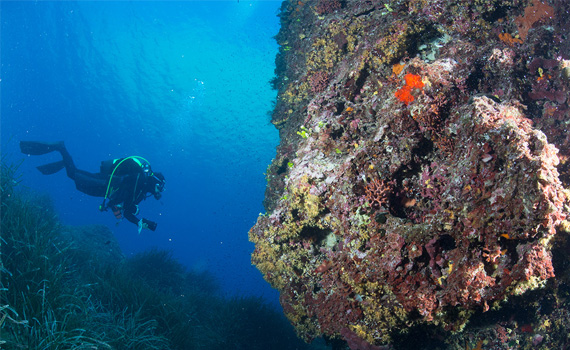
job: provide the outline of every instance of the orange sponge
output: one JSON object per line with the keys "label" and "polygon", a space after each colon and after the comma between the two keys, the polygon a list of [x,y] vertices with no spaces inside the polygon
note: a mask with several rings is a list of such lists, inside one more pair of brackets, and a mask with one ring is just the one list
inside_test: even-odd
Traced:
{"label": "orange sponge", "polygon": [[409,73],[405,75],[406,85],[401,88],[395,92],[396,98],[407,105],[415,99],[411,94],[412,88],[422,89],[424,85],[419,75]]}
{"label": "orange sponge", "polygon": [[406,85],[411,87],[412,88],[419,88],[419,89],[423,88],[424,84],[422,81],[420,76],[413,74],[409,73],[405,75],[405,77]]}

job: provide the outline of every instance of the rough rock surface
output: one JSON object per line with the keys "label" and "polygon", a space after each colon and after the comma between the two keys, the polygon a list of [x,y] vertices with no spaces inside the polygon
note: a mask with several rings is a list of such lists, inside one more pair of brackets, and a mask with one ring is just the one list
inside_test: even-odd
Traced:
{"label": "rough rock surface", "polygon": [[[267,173],[266,214],[259,217],[249,236],[256,246],[252,260],[272,286],[280,291],[283,310],[302,337],[309,341],[321,335],[347,343],[351,349],[377,349],[420,341],[421,346],[496,347],[569,346],[568,263],[568,199],[570,142],[568,96],[570,73],[570,4],[566,1],[476,1],[472,2],[432,1],[320,1],[285,1],[280,12],[282,27],[277,39],[281,46],[274,83],[279,94],[272,121],[280,129],[281,143]],[[530,310],[531,315],[514,312],[520,307]]]}

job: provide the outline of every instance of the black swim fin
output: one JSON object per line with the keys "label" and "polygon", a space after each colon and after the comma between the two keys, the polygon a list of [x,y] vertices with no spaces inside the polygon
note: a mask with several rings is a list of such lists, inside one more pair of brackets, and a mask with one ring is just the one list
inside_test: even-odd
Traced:
{"label": "black swim fin", "polygon": [[56,173],[65,167],[65,163],[62,159],[61,161],[59,161],[39,166],[37,168],[42,174],[47,175],[53,174]]}
{"label": "black swim fin", "polygon": [[50,143],[46,142],[24,141],[20,141],[20,148],[22,153],[30,155],[41,155],[49,153],[55,151],[60,150],[64,145],[63,141]]}

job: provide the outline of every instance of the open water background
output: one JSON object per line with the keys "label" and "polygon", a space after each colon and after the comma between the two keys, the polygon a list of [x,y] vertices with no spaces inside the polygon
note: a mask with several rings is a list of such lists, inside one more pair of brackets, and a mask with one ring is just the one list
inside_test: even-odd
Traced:
{"label": "open water background", "polygon": [[[191,269],[211,271],[220,280],[223,290],[229,294],[262,296],[273,303],[278,297],[249,262],[253,247],[246,235],[261,211],[266,182],[263,173],[273,157],[278,140],[277,130],[268,122],[276,93],[268,84],[274,74],[274,60],[278,47],[273,37],[279,30],[277,12],[281,2],[274,1],[0,1],[1,36],[0,77],[1,107],[1,149],[13,162],[24,159],[20,168],[24,185],[51,196],[62,223],[72,225],[105,224],[114,232],[126,256],[154,247],[171,250],[176,258]],[[164,172],[168,184],[160,202],[150,198],[141,203],[141,216],[158,222],[157,232],[144,231],[139,237],[136,227],[125,220],[117,225],[112,213],[97,211],[102,199],[81,194],[63,172],[44,177],[34,167],[60,159],[58,154],[30,157],[19,154],[19,140],[64,141],[78,168],[97,173],[101,160],[137,155],[150,160],[154,171]]]}

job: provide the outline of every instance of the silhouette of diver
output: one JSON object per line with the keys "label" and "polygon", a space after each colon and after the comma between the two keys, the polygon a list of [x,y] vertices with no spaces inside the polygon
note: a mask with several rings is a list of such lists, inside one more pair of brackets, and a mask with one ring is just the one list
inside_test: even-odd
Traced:
{"label": "silhouette of diver", "polygon": [[127,220],[137,225],[139,234],[144,229],[156,230],[157,223],[144,218],[139,220],[136,215],[139,211],[138,204],[152,194],[158,201],[161,197],[165,184],[165,179],[162,173],[153,173],[148,162],[143,157],[134,156],[112,160],[102,161],[99,173],[91,173],[83,170],[77,169],[65,146],[63,141],[53,143],[26,141],[20,141],[20,148],[22,153],[30,155],[41,155],[56,151],[62,155],[63,160],[36,167],[44,175],[54,174],[65,167],[68,177],[75,181],[76,189],[90,196],[105,197],[99,208],[101,212],[111,208],[116,218],[120,220],[124,216]]}

